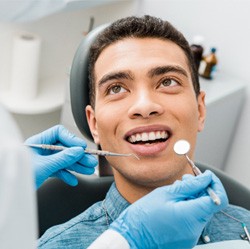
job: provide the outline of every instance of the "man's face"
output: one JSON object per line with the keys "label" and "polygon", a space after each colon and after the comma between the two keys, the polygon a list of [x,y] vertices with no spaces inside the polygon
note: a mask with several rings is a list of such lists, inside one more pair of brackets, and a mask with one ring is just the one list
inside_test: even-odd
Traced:
{"label": "man's face", "polygon": [[95,141],[104,150],[120,153],[133,153],[139,156],[140,161],[133,157],[107,157],[109,162],[113,168],[115,177],[120,181],[128,181],[134,184],[151,187],[159,186],[171,183],[186,173],[191,173],[191,169],[184,156],[179,156],[174,153],[173,146],[180,139],[186,139],[191,145],[190,158],[193,154],[196,140],[197,132],[202,130],[205,116],[204,93],[200,94],[197,99],[192,85],[191,76],[186,57],[182,49],[172,42],[153,38],[127,38],[111,45],[103,50],[96,62],[94,71],[96,80],[95,85],[96,97],[94,110],[89,106],[85,108],[90,128]]}

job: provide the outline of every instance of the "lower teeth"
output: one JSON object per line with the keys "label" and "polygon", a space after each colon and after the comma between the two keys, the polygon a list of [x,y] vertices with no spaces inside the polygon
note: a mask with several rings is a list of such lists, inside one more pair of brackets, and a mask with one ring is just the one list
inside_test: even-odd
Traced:
{"label": "lower teeth", "polygon": [[135,142],[132,144],[143,144],[147,145],[155,143],[162,142],[166,141],[166,139],[155,139],[157,140],[145,141]]}

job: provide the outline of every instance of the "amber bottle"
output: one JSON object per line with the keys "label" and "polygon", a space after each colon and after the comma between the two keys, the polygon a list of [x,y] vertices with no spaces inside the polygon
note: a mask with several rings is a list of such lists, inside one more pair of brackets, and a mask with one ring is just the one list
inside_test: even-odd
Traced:
{"label": "amber bottle", "polygon": [[203,58],[200,64],[199,71],[200,76],[201,76],[207,79],[212,79],[215,71],[216,70],[216,66],[218,62],[217,60],[216,53],[216,48],[211,48],[211,50],[210,54],[204,57]]}

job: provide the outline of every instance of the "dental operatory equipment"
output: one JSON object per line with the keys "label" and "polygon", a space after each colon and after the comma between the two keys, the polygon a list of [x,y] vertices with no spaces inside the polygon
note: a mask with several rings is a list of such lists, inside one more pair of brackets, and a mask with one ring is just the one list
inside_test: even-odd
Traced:
{"label": "dental operatory equipment", "polygon": [[[116,153],[107,151],[92,149],[85,148],[84,151],[89,154],[101,156],[117,156],[128,157],[132,156],[136,158],[137,160],[141,160],[139,158],[136,154],[130,153],[126,154],[122,153]],[[64,146],[53,145],[47,144],[24,144],[29,147],[42,149],[49,150],[55,150],[60,151],[68,148]]]}
{"label": "dental operatory equipment", "polygon": [[[174,148],[175,153],[179,155],[184,155],[188,161],[189,165],[191,166],[193,171],[196,176],[202,174],[198,167],[196,166],[192,160],[188,157],[187,153],[188,153],[190,149],[190,145],[188,141],[184,140],[180,140],[175,143]],[[216,205],[220,205],[221,204],[221,200],[220,199],[213,190],[209,187],[208,186],[207,191],[213,201]]]}
{"label": "dental operatory equipment", "polygon": [[0,248],[18,248],[33,249],[37,248],[36,245],[38,223],[37,222],[36,197],[34,189],[34,178],[32,169],[30,152],[22,146],[22,138],[21,133],[18,128],[12,115],[0,104],[0,173]]}

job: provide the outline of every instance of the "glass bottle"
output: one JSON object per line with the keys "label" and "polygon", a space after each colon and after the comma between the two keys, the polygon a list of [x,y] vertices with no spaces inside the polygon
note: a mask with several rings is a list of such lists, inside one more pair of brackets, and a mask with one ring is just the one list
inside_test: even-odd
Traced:
{"label": "glass bottle", "polygon": [[212,79],[213,77],[214,71],[215,73],[217,62],[218,64],[217,58],[215,52],[216,54],[216,48],[211,48],[210,54],[204,57],[203,58],[200,64],[199,71],[200,76],[201,76],[207,79]]}
{"label": "glass bottle", "polygon": [[196,35],[198,36],[194,36],[192,45],[190,46],[193,56],[194,60],[197,70],[199,70],[200,63],[202,59],[204,49],[203,46],[204,38],[202,36]]}

